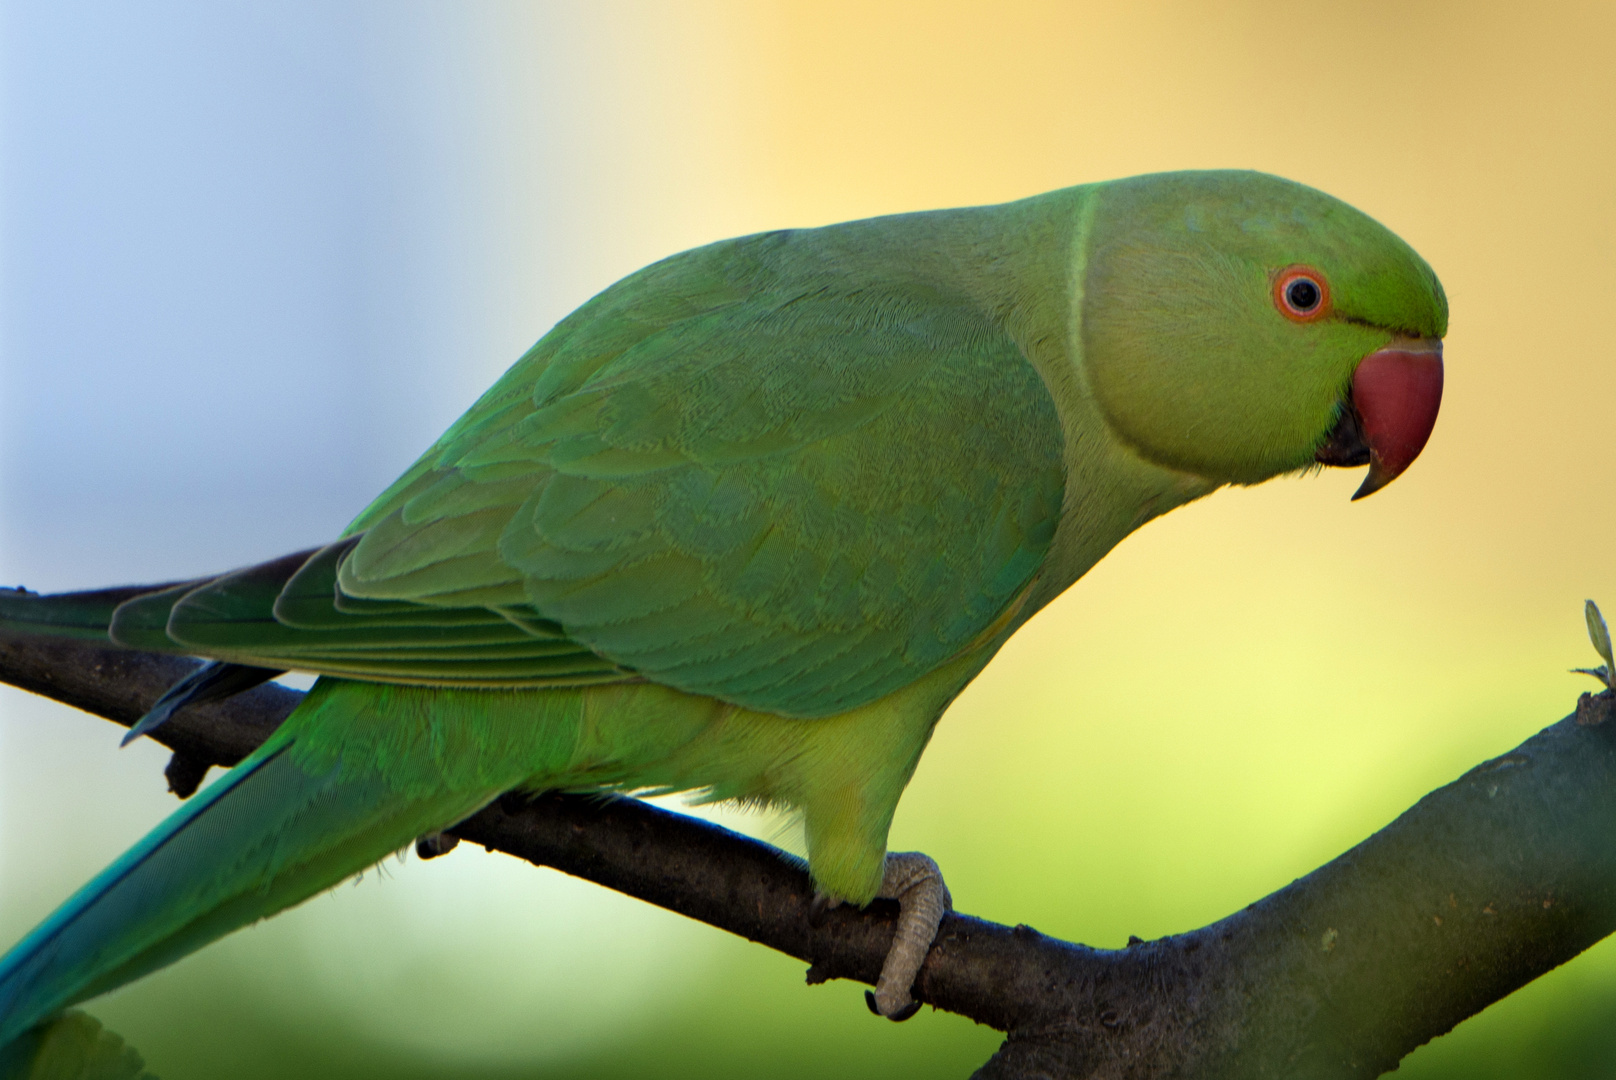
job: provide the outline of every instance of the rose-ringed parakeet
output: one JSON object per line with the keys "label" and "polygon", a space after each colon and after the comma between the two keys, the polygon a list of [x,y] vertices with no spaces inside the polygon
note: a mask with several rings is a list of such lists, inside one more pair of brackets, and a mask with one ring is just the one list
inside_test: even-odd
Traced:
{"label": "rose-ringed parakeet", "polygon": [[245,924],[299,902],[513,790],[682,791],[772,803],[802,814],[813,881],[826,897],[862,904],[883,893],[904,897],[900,933],[871,1004],[888,1017],[912,1011],[909,989],[947,898],[924,857],[887,857],[885,840],[897,801],[941,713],[1014,631],[1147,520],[1229,484],[1249,484],[1317,465],[1370,465],[1360,496],[1392,480],[1421,452],[1440,404],[1446,301],[1433,271],[1403,242],[1367,216],[1316,190],[1253,172],[1159,174],[1067,189],[1003,205],[904,215],[733,239],[666,258],[607,288],[550,331],[332,544],[218,577],[110,594],[0,594],[0,626],[214,659],[155,707],[143,730],[187,702],[238,690],[286,669],[322,675],[300,706],[263,747],[171,816],[0,959],[0,1045],[66,1006],[143,975]]}

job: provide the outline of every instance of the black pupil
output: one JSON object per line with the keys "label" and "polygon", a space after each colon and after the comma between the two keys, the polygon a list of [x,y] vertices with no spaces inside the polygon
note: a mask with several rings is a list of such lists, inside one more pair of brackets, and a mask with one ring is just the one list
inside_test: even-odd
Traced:
{"label": "black pupil", "polygon": [[1320,291],[1318,285],[1306,278],[1293,281],[1287,288],[1287,299],[1291,306],[1297,310],[1305,312],[1310,311],[1316,307],[1320,301]]}

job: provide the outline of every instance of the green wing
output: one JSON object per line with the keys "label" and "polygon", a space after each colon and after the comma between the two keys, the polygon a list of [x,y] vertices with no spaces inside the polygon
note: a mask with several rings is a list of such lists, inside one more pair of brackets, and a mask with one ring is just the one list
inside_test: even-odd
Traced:
{"label": "green wing", "polygon": [[1036,573],[1056,526],[1063,488],[1060,424],[1047,390],[1017,347],[979,307],[939,286],[920,283],[883,248],[828,257],[808,233],[774,233],[715,245],[660,262],[602,293],[547,335],[333,545],[210,579],[142,592],[116,591],[62,597],[0,596],[0,621],[82,636],[109,620],[112,639],[129,647],[184,652],[257,667],[301,669],[376,681],[468,686],[557,686],[646,678],[752,708],[809,718],[856,707],[911,682],[972,645],[1012,606]]}
{"label": "green wing", "polygon": [[343,596],[418,604],[524,604],[617,668],[688,691],[789,715],[820,716],[852,708],[907,684],[967,647],[1003,613],[1036,573],[1057,523],[1063,487],[1060,421],[1042,381],[1003,330],[969,301],[877,263],[862,267],[820,258],[809,233],[775,233],[716,245],[659,263],[605,292],[558,327],[353,526],[364,533],[337,574]]}
{"label": "green wing", "polygon": [[206,581],[186,583],[128,600],[116,608],[109,627],[112,640],[132,648],[186,652],[259,667],[306,670],[378,681],[460,686],[509,687],[589,684],[629,677],[622,669],[566,638],[560,627],[523,605],[512,608],[448,608],[396,603],[377,603],[345,597],[336,588],[337,566],[357,542],[355,538],[310,552],[302,552]]}

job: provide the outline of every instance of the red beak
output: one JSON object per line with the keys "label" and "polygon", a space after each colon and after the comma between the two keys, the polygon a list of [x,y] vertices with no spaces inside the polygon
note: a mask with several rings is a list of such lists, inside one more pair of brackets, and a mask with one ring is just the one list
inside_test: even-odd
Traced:
{"label": "red beak", "polygon": [[1352,499],[1361,499],[1390,483],[1417,458],[1431,435],[1439,411],[1444,378],[1441,341],[1437,339],[1401,339],[1361,360],[1353,376],[1351,395],[1369,451],[1370,471]]}

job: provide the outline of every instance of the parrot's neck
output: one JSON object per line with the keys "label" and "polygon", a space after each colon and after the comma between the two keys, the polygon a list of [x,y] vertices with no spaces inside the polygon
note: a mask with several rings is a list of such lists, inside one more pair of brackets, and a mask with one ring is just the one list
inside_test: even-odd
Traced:
{"label": "parrot's neck", "polygon": [[1038,577],[999,641],[1074,583],[1129,533],[1157,516],[1216,490],[1222,483],[1151,463],[1121,440],[1107,422],[1094,395],[1085,365],[1081,332],[1090,225],[1100,185],[1086,185],[1001,205],[880,219],[898,226],[912,222],[919,228],[908,256],[912,267],[917,256],[947,286],[962,290],[995,316],[1040,375],[1057,405],[1064,432],[1065,488],[1060,522]]}

